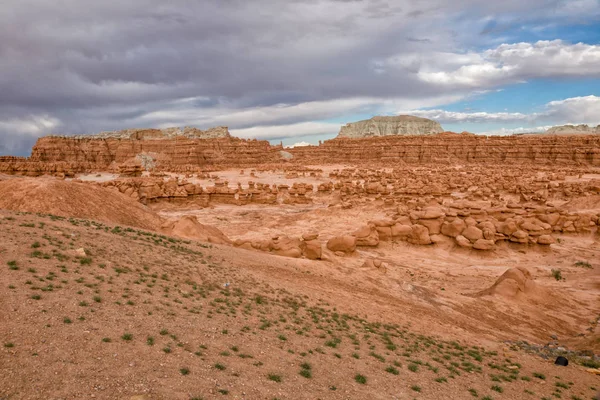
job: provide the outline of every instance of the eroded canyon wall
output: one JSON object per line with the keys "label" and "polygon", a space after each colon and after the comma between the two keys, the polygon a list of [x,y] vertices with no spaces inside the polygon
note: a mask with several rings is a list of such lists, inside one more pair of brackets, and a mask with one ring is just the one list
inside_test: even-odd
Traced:
{"label": "eroded canyon wall", "polygon": [[87,136],[73,137],[49,136],[40,138],[33,148],[31,157],[0,157],[0,173],[34,176],[45,174],[63,174],[67,176],[82,172],[103,171],[117,172],[125,176],[139,176],[143,170],[157,170],[179,172],[195,172],[200,170],[253,167],[271,164],[290,163],[300,165],[320,165],[344,163],[359,165],[393,166],[398,163],[419,164],[503,163],[570,164],[600,165],[600,135],[541,135],[485,136],[448,133],[419,136],[387,136],[353,139],[340,137],[326,141],[318,146],[298,147],[284,151],[281,146],[272,146],[268,141],[246,140],[228,136],[209,139],[201,139],[184,135],[162,136],[151,130],[137,131],[129,137],[113,136]]}
{"label": "eroded canyon wall", "polygon": [[517,163],[533,162],[543,164],[561,163],[566,164],[580,164],[600,165],[600,135],[524,135],[502,136],[482,136],[470,134],[443,133],[429,136],[389,136],[357,139],[337,138],[326,141],[319,146],[308,146],[289,149],[296,161],[306,164],[319,164],[346,163],[357,164],[374,163],[383,166],[392,166],[396,163]]}

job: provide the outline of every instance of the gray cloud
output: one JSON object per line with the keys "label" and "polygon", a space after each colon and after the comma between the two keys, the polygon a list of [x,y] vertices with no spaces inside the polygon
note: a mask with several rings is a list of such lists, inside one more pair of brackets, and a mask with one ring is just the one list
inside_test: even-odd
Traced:
{"label": "gray cloud", "polygon": [[[380,73],[373,65],[375,61],[406,54],[461,53],[465,47],[483,44],[473,42],[489,23],[486,16],[494,13],[505,25],[535,12],[536,20],[557,20],[562,14],[589,21],[599,15],[593,9],[599,0],[558,1],[536,0],[526,2],[514,0],[492,3],[481,0],[427,0],[416,2],[405,0],[314,0],[278,1],[206,0],[201,2],[144,0],[88,2],[64,0],[58,4],[41,0],[4,0],[0,12],[0,152],[25,153],[36,136],[49,133],[84,133],[135,126],[140,123],[173,125],[222,123],[240,129],[256,127],[293,125],[318,119],[342,117],[352,112],[386,110],[393,101],[401,107],[435,106],[450,96],[467,96],[472,88],[450,88],[418,78],[419,64]],[[352,107],[323,111],[313,105],[350,102]],[[281,104],[291,108],[307,104],[308,112],[276,113]],[[357,108],[355,99],[374,99],[366,103]],[[46,119],[54,121],[53,125],[38,125]]]}

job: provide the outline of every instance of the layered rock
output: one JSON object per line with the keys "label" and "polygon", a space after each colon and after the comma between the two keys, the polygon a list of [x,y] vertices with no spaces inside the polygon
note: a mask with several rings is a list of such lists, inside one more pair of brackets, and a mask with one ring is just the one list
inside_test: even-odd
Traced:
{"label": "layered rock", "polygon": [[556,126],[551,128],[546,131],[547,134],[600,134],[600,125],[595,127],[584,124],[578,125],[568,125]]}
{"label": "layered rock", "polygon": [[444,133],[436,135],[416,136],[390,136],[355,139],[340,137],[323,142],[320,146],[307,146],[288,149],[295,161],[310,165],[321,165],[335,163],[345,163],[357,165],[368,164],[386,166],[408,163],[415,164],[440,163],[446,164],[473,163],[521,163],[534,162],[538,164],[585,164],[600,165],[600,135],[578,135],[574,136],[544,135],[484,136],[480,135]]}
{"label": "layered rock", "polygon": [[[469,163],[507,165],[530,163],[549,165],[600,165],[600,135],[542,135],[485,136],[447,133],[419,136],[384,136],[355,139],[340,137],[326,141],[318,146],[297,147],[284,152],[281,146],[273,146],[267,141],[237,139],[230,136],[226,128],[204,131],[187,128],[181,130],[129,130],[90,136],[50,136],[39,138],[29,158],[13,157],[0,157],[0,173],[35,176],[49,174],[68,177],[80,172],[109,171],[137,177],[144,171],[154,170],[191,173],[209,170],[243,167],[264,168],[271,166],[294,165],[299,166],[347,163],[362,166],[368,165],[389,167],[410,164],[444,165]],[[387,187],[374,183],[366,189],[371,193],[386,194]]]}
{"label": "layered rock", "polygon": [[321,259],[322,255],[322,246],[318,238],[318,234],[312,233],[302,235],[302,239],[285,236],[276,236],[270,239],[257,239],[253,240],[245,239],[238,239],[234,242],[234,246],[244,248],[250,250],[256,250],[271,253],[282,256],[296,258],[304,257],[308,259],[315,260]]}
{"label": "layered rock", "polygon": [[115,189],[145,204],[151,203],[163,200],[170,201],[192,201],[196,204],[205,207],[213,203],[238,205],[257,204],[307,204],[312,202],[313,185],[299,182],[295,183],[291,186],[283,185],[257,183],[249,181],[246,188],[240,184],[236,187],[230,187],[228,181],[216,181],[213,186],[204,187],[199,184],[192,183],[185,179],[172,178],[167,180],[157,177],[138,177],[134,178],[121,178],[98,183],[102,186]]}
{"label": "layered rock", "polygon": [[379,136],[406,135],[429,135],[443,132],[441,125],[434,121],[428,119],[406,115],[401,115],[397,116],[376,116],[370,119],[347,124],[341,128],[338,137],[355,138],[359,138]]}
{"label": "layered rock", "polygon": [[[32,176],[63,173],[68,176],[78,172],[101,171],[123,172],[127,176],[139,176],[142,170],[154,169],[181,172],[195,172],[203,169],[252,166],[283,161],[280,154],[281,146],[271,146],[268,141],[248,140],[231,137],[226,128],[212,131],[185,130],[179,135],[167,130],[130,130],[93,136],[48,136],[40,138],[35,145],[29,158],[13,158],[0,160],[0,172]],[[206,134],[217,138],[205,138]]]}
{"label": "layered rock", "polygon": [[69,137],[81,138],[104,139],[110,138],[140,140],[147,140],[166,139],[178,137],[193,139],[208,139],[227,138],[231,137],[227,127],[221,126],[208,129],[204,131],[193,127],[185,127],[183,128],[175,127],[160,129],[152,129],[138,128],[115,131],[108,131],[93,135],[78,135]]}

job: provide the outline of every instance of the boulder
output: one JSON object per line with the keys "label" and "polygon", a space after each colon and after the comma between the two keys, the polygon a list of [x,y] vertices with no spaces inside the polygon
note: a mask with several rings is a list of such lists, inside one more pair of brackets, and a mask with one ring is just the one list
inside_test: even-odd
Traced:
{"label": "boulder", "polygon": [[311,241],[317,239],[319,235],[317,234],[319,233],[306,233],[302,235],[303,240],[306,241]]}
{"label": "boulder", "polygon": [[442,221],[441,219],[419,219],[418,224],[425,226],[428,230],[430,235],[435,234],[439,234],[440,232]]}
{"label": "boulder", "polygon": [[406,237],[410,235],[412,231],[412,229],[410,225],[400,224],[401,223],[397,223],[391,227],[391,231],[392,235],[393,238],[402,237]]}
{"label": "boulder", "polygon": [[478,239],[473,244],[473,248],[479,250],[491,250],[495,248],[495,242],[492,240],[482,239]]}
{"label": "boulder", "polygon": [[305,257],[309,259],[314,260],[321,259],[322,257],[322,247],[321,243],[317,240],[308,240],[310,241],[305,241],[304,254]]}
{"label": "boulder", "polygon": [[466,228],[461,234],[472,242],[474,242],[478,240],[483,238],[483,231],[475,226],[471,225]]}
{"label": "boulder", "polygon": [[524,244],[529,242],[529,236],[526,231],[518,230],[512,234],[509,240],[512,242],[518,243],[522,243]]}
{"label": "boulder", "polygon": [[425,245],[431,244],[431,241],[428,230],[425,226],[421,225],[413,225],[411,229],[411,233],[408,238],[409,242],[414,244]]}
{"label": "boulder", "polygon": [[371,269],[375,269],[379,270],[383,272],[387,272],[387,266],[382,260],[370,258],[363,263],[362,268]]}
{"label": "boulder", "polygon": [[422,212],[420,216],[421,219],[436,219],[441,218],[445,216],[443,209],[439,207],[432,206],[430,207],[426,207]]}
{"label": "boulder", "polygon": [[356,250],[357,241],[356,237],[347,235],[340,236],[334,237],[329,240],[326,245],[328,249],[334,252],[338,252],[351,253]]}
{"label": "boulder", "polygon": [[457,218],[450,222],[444,222],[441,227],[441,234],[452,237],[456,237],[461,234],[466,227],[465,223],[461,218]]}
{"label": "boulder", "polygon": [[360,228],[351,235],[356,237],[356,246],[376,246],[379,244],[380,236],[377,228],[373,224],[369,224],[364,226]]}
{"label": "boulder", "polygon": [[503,234],[507,236],[511,235],[518,230],[518,228],[515,222],[511,221],[506,221],[501,223],[500,223],[497,229],[498,232]]}
{"label": "boulder", "polygon": [[285,236],[273,240],[273,252],[279,255],[289,257],[298,258],[302,255],[302,251],[303,243],[298,239],[292,238]]}
{"label": "boulder", "polygon": [[537,242],[538,244],[543,245],[547,245],[554,244],[556,241],[554,237],[550,235],[542,235],[538,237]]}
{"label": "boulder", "polygon": [[458,235],[455,239],[457,244],[461,247],[467,248],[471,248],[472,246],[470,240],[465,237],[461,235]]}

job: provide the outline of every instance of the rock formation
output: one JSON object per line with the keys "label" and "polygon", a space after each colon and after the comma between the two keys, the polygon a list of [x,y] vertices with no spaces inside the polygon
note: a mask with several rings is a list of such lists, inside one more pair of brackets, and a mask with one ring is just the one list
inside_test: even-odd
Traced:
{"label": "rock formation", "polygon": [[600,125],[595,127],[584,124],[578,125],[571,125],[555,126],[547,130],[545,134],[600,134]]}
{"label": "rock formation", "polygon": [[[346,163],[358,166],[378,166],[387,167],[408,164],[446,165],[453,164],[499,164],[532,163],[550,165],[600,165],[600,134],[591,134],[570,136],[553,134],[500,136],[482,136],[465,133],[457,134],[447,132],[439,134],[386,136],[391,130],[390,126],[400,126],[404,122],[380,124],[382,136],[348,139],[342,131],[339,137],[324,142],[318,146],[306,146],[291,148],[284,152],[281,145],[272,146],[268,141],[245,140],[229,136],[227,128],[216,128],[206,131],[199,131],[192,128],[159,130],[155,129],[121,131],[90,136],[46,136],[38,140],[29,158],[5,156],[0,158],[0,173],[34,176],[44,175],[69,176],[83,172],[108,171],[131,177],[140,176],[144,171],[197,172],[216,169],[293,165],[298,166]],[[353,135],[361,129],[349,128],[348,135]],[[369,190],[380,190],[375,186]]]}
{"label": "rock formation", "polygon": [[360,138],[378,136],[407,135],[427,135],[441,133],[443,130],[439,123],[428,119],[406,115],[401,115],[397,116],[376,116],[370,119],[347,124],[341,128],[338,137],[356,138]]}
{"label": "rock formation", "polygon": [[367,164],[385,166],[391,166],[400,163],[422,164],[433,163],[437,164],[488,163],[513,163],[534,162],[538,164],[585,164],[600,165],[600,135],[579,135],[573,136],[543,135],[481,136],[483,135],[443,133],[436,135],[414,136],[389,136],[352,139],[341,137],[326,141],[321,146],[307,146],[288,149],[293,155],[296,162],[301,162],[305,165],[324,165],[334,163],[345,163],[357,165]]}
{"label": "rock formation", "polygon": [[546,303],[550,302],[553,298],[551,292],[545,288],[537,284],[534,280],[529,270],[523,267],[515,267],[507,270],[500,276],[492,286],[474,295],[475,297],[494,296],[499,296],[510,300],[531,301]]}
{"label": "rock formation", "polygon": [[147,140],[166,139],[180,137],[191,139],[208,139],[227,138],[231,137],[229,133],[228,128],[223,126],[206,129],[205,131],[192,127],[185,127],[183,128],[175,127],[160,129],[128,129],[116,131],[108,131],[93,135],[62,136],[65,137],[73,137],[81,139],[106,139],[110,138],[140,140]]}
{"label": "rock formation", "polygon": [[[248,140],[230,137],[226,128],[216,129],[207,131],[184,130],[182,134],[174,134],[169,130],[130,130],[91,136],[48,136],[38,139],[30,158],[12,157],[0,157],[0,172],[32,176],[46,174],[71,176],[75,173],[94,171],[108,171],[123,172],[125,176],[139,176],[142,170],[149,168],[180,172],[196,172],[203,168],[250,166],[281,161],[280,146],[271,146],[268,141]],[[207,132],[220,137],[208,139],[203,136]]]}

